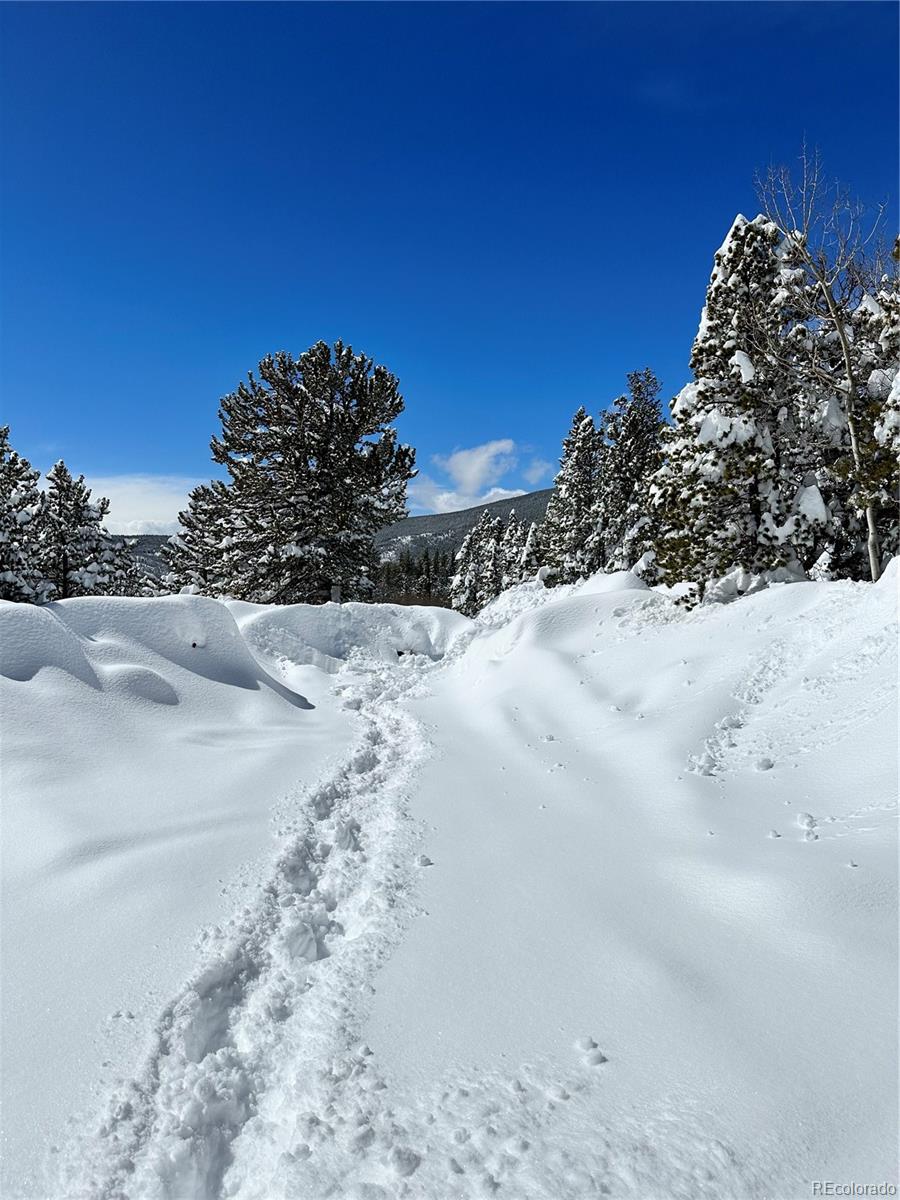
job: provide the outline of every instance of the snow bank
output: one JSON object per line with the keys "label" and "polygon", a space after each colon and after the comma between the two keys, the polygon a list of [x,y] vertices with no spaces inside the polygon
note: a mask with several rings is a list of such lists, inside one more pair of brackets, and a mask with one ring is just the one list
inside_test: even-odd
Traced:
{"label": "snow bank", "polygon": [[296,705],[305,706],[304,698],[290,695],[282,684],[268,677],[249,650],[227,608],[215,600],[196,596],[172,596],[158,599],[88,598],[40,607],[0,602],[0,675],[21,683],[43,672],[60,673],[102,691],[116,691],[122,698],[174,704],[190,694],[197,678],[235,688],[257,690],[265,686]]}
{"label": "snow bank", "polygon": [[311,664],[327,672],[338,671],[354,652],[364,647],[366,654],[386,662],[396,662],[398,655],[407,654],[423,655],[432,660],[441,659],[456,639],[472,627],[471,620],[452,610],[432,606],[368,605],[359,603],[285,606],[251,606],[229,602],[244,638],[265,661]]}

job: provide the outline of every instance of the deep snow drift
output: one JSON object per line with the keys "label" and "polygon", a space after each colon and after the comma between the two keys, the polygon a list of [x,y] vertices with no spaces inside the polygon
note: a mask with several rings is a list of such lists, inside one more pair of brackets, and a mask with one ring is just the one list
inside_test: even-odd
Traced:
{"label": "deep snow drift", "polygon": [[877,584],[795,584],[689,613],[626,574],[550,592],[530,583],[500,597],[476,624],[446,610],[354,606],[271,608],[185,597],[0,607],[3,703],[3,1196],[77,1197],[461,1197],[500,1194],[523,1198],[807,1196],[811,1179],[896,1182],[896,571]]}

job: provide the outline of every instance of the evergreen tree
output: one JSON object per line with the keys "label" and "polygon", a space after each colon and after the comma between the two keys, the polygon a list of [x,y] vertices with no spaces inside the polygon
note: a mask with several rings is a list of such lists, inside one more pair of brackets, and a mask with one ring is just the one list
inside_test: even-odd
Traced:
{"label": "evergreen tree", "polygon": [[590,572],[586,554],[587,543],[592,531],[592,519],[600,462],[601,442],[592,419],[582,406],[574,415],[570,432],[564,441],[560,467],[542,528],[542,535],[546,564],[554,570],[554,583],[568,583],[586,577]]}
{"label": "evergreen tree", "polygon": [[503,590],[504,566],[503,544],[504,529],[502,521],[499,517],[490,518],[485,511],[479,523],[478,568],[478,606],[479,610],[500,594]]}
{"label": "evergreen tree", "polygon": [[161,555],[168,568],[164,583],[173,591],[190,590],[209,595],[221,594],[225,590],[222,569],[222,559],[231,526],[230,499],[226,485],[220,481],[213,481],[207,485],[201,485],[191,491],[187,509],[179,514],[180,531],[161,547]]}
{"label": "evergreen tree", "polygon": [[526,536],[525,529],[513,508],[509,514],[506,527],[503,533],[501,545],[501,560],[502,568],[501,591],[522,582],[523,570],[522,562]]}
{"label": "evergreen tree", "polygon": [[37,484],[39,473],[9,445],[9,426],[0,427],[0,600],[41,602],[46,586],[40,567],[35,538],[35,521],[40,509],[41,497]]}
{"label": "evergreen tree", "polygon": [[420,598],[430,599],[432,592],[432,575],[433,563],[432,556],[427,545],[415,564],[415,578],[413,588],[415,595]]}
{"label": "evergreen tree", "polygon": [[717,255],[690,364],[695,380],[683,389],[672,406],[674,425],[666,437],[666,460],[652,481],[652,501],[661,526],[656,546],[658,562],[665,582],[692,581],[702,592],[707,582],[738,566],[753,575],[782,566],[799,567],[798,550],[808,548],[828,525],[823,503],[798,468],[797,451],[802,442],[794,416],[792,379],[781,363],[753,351],[760,343],[778,342],[788,319],[777,228],[761,216],[750,222],[739,215]]}
{"label": "evergreen tree", "polygon": [[648,368],[628,375],[629,394],[618,398],[600,426],[603,447],[599,462],[596,497],[592,515],[593,528],[586,545],[585,560],[589,571],[630,569],[651,549],[654,541],[650,499],[650,480],[660,466],[663,422],[659,399],[660,385],[652,371]]}
{"label": "evergreen tree", "polygon": [[455,558],[455,571],[450,584],[450,601],[453,608],[468,616],[474,616],[479,611],[480,537],[480,525],[472,528],[467,533]]}
{"label": "evergreen tree", "polygon": [[528,580],[533,579],[544,564],[544,555],[542,535],[542,524],[533,521],[529,527],[526,535],[520,562],[520,575],[522,580]]}
{"label": "evergreen tree", "polygon": [[[872,294],[872,277],[888,266],[877,252],[873,258],[870,246],[883,214],[883,205],[874,217],[839,184],[827,180],[818,152],[809,153],[804,145],[801,155],[801,173],[796,183],[788,167],[771,166],[765,177],[757,177],[757,189],[767,217],[782,240],[782,257],[792,265],[783,288],[793,306],[790,344],[802,352],[787,360],[800,387],[816,386],[824,395],[830,425],[844,434],[844,459],[835,465],[834,474],[845,482],[850,501],[844,511],[848,527],[856,516],[864,520],[868,579],[878,581],[884,561],[880,525],[884,523],[885,475],[892,472],[883,462],[882,447],[876,436],[878,399],[870,390],[870,368],[865,351],[867,315],[879,307]],[[784,363],[784,345],[764,335],[759,342],[765,360]],[[897,243],[891,256],[896,277]]]}
{"label": "evergreen tree", "polygon": [[106,498],[94,501],[82,475],[75,479],[61,459],[47,475],[47,486],[35,524],[38,554],[42,573],[48,584],[47,595],[55,600],[87,595],[140,595],[151,589],[124,540],[109,534],[101,525],[110,507]]}
{"label": "evergreen tree", "polygon": [[[191,511],[195,537],[220,555],[217,586],[233,596],[260,602],[307,602],[343,595],[369,598],[378,566],[373,540],[376,531],[405,515],[405,486],[414,473],[414,450],[398,443],[393,423],[404,408],[396,377],[338,341],[333,348],[321,341],[296,359],[285,351],[261,360],[258,372],[221,401],[222,433],[211,442],[214,460],[225,467],[229,476],[222,499],[224,516],[206,494]],[[173,572],[187,574],[179,564],[180,546],[173,544]]]}

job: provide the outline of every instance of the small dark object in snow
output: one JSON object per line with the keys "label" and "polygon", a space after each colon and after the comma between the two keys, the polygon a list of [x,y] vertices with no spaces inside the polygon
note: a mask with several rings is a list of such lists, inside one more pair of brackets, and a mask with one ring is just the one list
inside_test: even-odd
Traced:
{"label": "small dark object in snow", "polygon": [[192,642],[192,648],[197,648],[197,644],[196,642]]}

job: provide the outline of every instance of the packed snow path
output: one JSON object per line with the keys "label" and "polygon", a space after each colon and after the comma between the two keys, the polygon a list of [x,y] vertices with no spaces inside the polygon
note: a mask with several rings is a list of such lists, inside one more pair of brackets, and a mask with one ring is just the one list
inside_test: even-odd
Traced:
{"label": "packed snow path", "polygon": [[[241,1182],[244,1141],[252,1145],[278,1127],[284,1110],[309,1117],[311,1139],[332,1103],[323,1099],[323,1080],[337,1097],[342,1080],[364,1071],[367,1051],[358,1047],[360,997],[371,991],[375,972],[408,920],[416,834],[403,809],[407,784],[425,748],[418,724],[399,707],[399,700],[418,681],[413,671],[357,663],[352,682],[338,685],[346,708],[356,714],[363,730],[348,762],[286,811],[279,832],[287,842],[261,895],[229,927],[209,933],[199,969],[157,1024],[154,1050],[141,1076],[114,1100],[97,1136],[87,1147],[87,1174],[67,1181],[74,1193],[110,1199],[124,1196],[213,1198],[225,1194],[252,1194],[254,1181]],[[357,1146],[366,1145],[366,1129],[356,1121],[351,1132]],[[387,1147],[402,1157],[403,1147]]]}
{"label": "packed snow path", "polygon": [[878,585],[795,585],[689,614],[625,576],[550,593],[526,584],[490,607],[477,627],[431,610],[269,610],[231,604],[243,637],[267,671],[296,693],[324,668],[356,733],[354,748],[316,782],[278,805],[279,852],[230,923],[207,934],[198,966],[156,1022],[143,1067],[112,1095],[99,1132],[85,1122],[50,1195],[98,1200],[280,1200],[509,1197],[519,1200],[802,1197],[816,1178],[896,1183],[896,616],[892,577]]}

